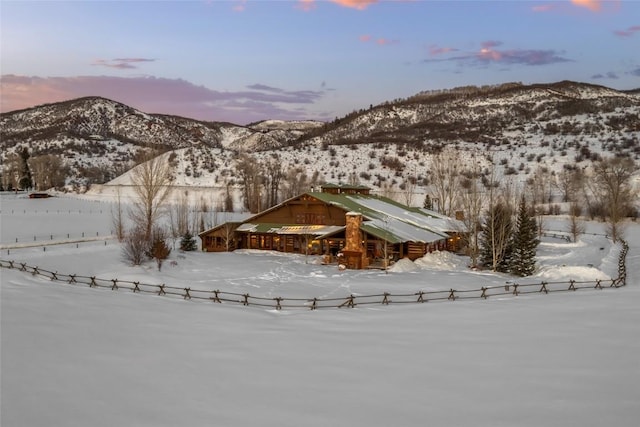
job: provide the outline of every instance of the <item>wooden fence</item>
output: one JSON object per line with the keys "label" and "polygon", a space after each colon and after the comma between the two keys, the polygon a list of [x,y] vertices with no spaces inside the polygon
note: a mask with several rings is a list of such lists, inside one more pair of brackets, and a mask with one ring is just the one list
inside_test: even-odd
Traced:
{"label": "wooden fence", "polygon": [[247,293],[237,293],[218,290],[206,290],[166,285],[149,284],[115,279],[103,279],[92,276],[83,276],[72,274],[63,274],[42,269],[13,261],[0,260],[0,268],[16,269],[34,275],[46,277],[53,281],[64,282],[75,285],[85,285],[96,288],[105,288],[113,290],[126,290],[136,293],[176,297],[188,300],[202,300],[220,304],[227,303],[276,309],[292,309],[353,308],[359,306],[421,303],[443,301],[455,301],[477,299],[486,299],[490,297],[505,296],[514,297],[520,295],[535,294],[539,295],[560,292],[573,292],[583,289],[594,289],[601,290],[626,286],[626,258],[628,251],[628,244],[623,240],[618,262],[618,277],[614,279],[589,281],[578,281],[574,280],[553,282],[525,283],[509,283],[498,286],[487,286],[475,289],[463,290],[452,289],[436,291],[421,291],[409,293],[382,293],[367,295],[353,295],[337,298],[294,298],[253,296]]}

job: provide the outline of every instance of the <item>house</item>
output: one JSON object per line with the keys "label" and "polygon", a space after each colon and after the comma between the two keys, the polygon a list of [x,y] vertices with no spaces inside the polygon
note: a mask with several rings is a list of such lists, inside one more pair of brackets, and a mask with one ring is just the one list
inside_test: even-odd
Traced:
{"label": "house", "polygon": [[456,251],[460,249],[460,234],[464,228],[461,222],[425,209],[406,206],[387,198],[370,194],[369,187],[328,184],[321,187],[321,191],[304,193],[249,218],[243,222],[225,223],[200,233],[203,251],[211,252],[230,251],[237,249],[257,249],[308,254],[323,255],[326,263],[340,262],[350,268],[382,267],[391,261],[406,257],[416,259],[435,250]]}

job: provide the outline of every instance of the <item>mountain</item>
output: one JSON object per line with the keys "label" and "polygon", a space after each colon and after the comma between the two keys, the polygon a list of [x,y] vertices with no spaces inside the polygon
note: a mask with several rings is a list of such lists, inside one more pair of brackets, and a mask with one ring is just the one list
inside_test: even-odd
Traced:
{"label": "mountain", "polygon": [[332,122],[266,120],[246,126],[217,122],[203,122],[180,117],[145,113],[104,98],[91,97],[1,114],[0,119],[2,161],[27,146],[33,156],[50,153],[61,156],[69,167],[69,178],[80,181],[96,168],[104,173],[88,182],[104,182],[121,175],[117,182],[127,182],[126,171],[132,166],[137,150],[154,145],[173,154],[169,157],[175,164],[175,184],[187,186],[221,186],[238,184],[237,163],[241,152],[250,153],[256,161],[266,165],[274,159],[287,171],[300,170],[309,177],[315,174],[320,181],[358,181],[379,190],[400,191],[410,182],[423,187],[428,184],[432,154],[443,149],[457,149],[462,163],[474,161],[486,166],[490,161],[499,166],[502,174],[524,179],[539,167],[557,170],[576,167],[605,154],[640,156],[640,90],[620,91],[601,86],[565,81],[559,83],[527,85],[515,83],[481,87],[472,86],[425,92],[356,111]]}
{"label": "mountain", "polygon": [[255,129],[223,122],[204,122],[181,117],[157,114],[148,114],[114,101],[99,97],[87,97],[0,114],[0,145],[3,163],[11,153],[20,152],[25,146],[33,156],[52,154],[64,158],[69,168],[69,176],[80,178],[92,168],[100,168],[109,179],[117,176],[108,171],[124,172],[132,166],[140,149],[154,147],[163,151],[196,146],[209,149],[216,148],[236,150],[262,150],[281,146],[297,138],[308,128],[323,126],[318,122],[298,122],[288,128],[285,122],[257,123]]}

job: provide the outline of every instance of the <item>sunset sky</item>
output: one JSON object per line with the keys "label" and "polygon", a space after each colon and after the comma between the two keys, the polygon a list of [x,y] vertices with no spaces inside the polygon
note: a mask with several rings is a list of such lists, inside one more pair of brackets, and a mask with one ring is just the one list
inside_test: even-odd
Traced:
{"label": "sunset sky", "polygon": [[0,32],[1,112],[91,95],[104,96],[150,113],[167,113],[204,120],[245,124],[264,119],[303,119],[332,120],[352,111],[426,90],[519,81],[525,84],[573,80],[623,89],[640,88],[640,1],[548,1],[310,0],[298,1],[0,1]]}

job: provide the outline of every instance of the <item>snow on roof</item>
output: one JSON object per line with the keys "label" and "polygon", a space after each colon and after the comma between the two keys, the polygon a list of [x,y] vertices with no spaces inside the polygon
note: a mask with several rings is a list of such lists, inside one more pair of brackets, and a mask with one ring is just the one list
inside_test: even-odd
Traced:
{"label": "snow on roof", "polygon": [[312,193],[311,195],[325,202],[338,206],[350,213],[355,212],[360,213],[367,219],[362,224],[361,229],[375,236],[393,243],[407,242],[408,241],[429,243],[448,238],[447,232],[464,230],[462,224],[455,224],[455,220],[441,215],[437,216],[417,208],[409,207],[380,196],[319,193]]}
{"label": "snow on roof", "polygon": [[239,226],[236,230],[240,232],[261,233],[278,234],[323,236],[338,232],[344,229],[344,226],[318,225],[285,224],[263,223],[246,223]]}

